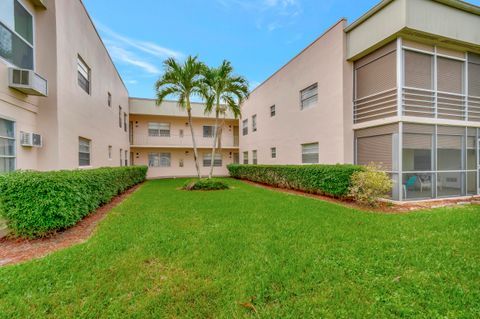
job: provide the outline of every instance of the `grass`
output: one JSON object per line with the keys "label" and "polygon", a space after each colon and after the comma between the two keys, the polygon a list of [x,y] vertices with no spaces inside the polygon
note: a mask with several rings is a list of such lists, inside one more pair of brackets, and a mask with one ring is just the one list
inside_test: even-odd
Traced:
{"label": "grass", "polygon": [[[159,180],[148,182],[122,204],[113,210],[101,224],[95,235],[85,243],[24,264],[0,268],[0,318],[257,318],[438,318],[479,318],[480,311],[480,208],[476,206],[440,209],[403,215],[386,215],[362,212],[309,198],[270,191],[233,180],[225,180],[232,188],[226,191],[208,192],[187,192],[179,190],[185,180]],[[239,305],[247,302],[252,303],[257,312]]]}

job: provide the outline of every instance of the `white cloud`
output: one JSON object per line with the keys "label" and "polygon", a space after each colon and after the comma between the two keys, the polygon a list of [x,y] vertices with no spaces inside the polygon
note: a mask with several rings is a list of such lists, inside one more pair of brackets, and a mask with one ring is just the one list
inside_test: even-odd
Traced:
{"label": "white cloud", "polygon": [[299,16],[302,12],[302,8],[300,0],[217,0],[217,2],[226,8],[234,10],[239,10],[247,11],[256,16],[255,24],[258,29],[264,29],[271,32],[293,23],[293,19]]}
{"label": "white cloud", "polygon": [[159,69],[154,65],[142,59],[133,53],[125,49],[115,46],[116,45],[107,44],[108,49],[111,54],[113,59],[128,64],[138,67],[142,69],[146,72],[150,74],[157,75],[161,73]]}

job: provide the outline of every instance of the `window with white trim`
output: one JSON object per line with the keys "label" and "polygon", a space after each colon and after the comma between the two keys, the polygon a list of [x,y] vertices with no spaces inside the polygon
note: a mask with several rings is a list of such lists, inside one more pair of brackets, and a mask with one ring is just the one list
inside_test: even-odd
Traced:
{"label": "window with white trim", "polygon": [[271,158],[275,159],[277,155],[277,152],[276,147],[272,147],[271,150]]}
{"label": "window with white trim", "polygon": [[90,94],[90,80],[91,72],[89,67],[81,57],[82,56],[78,55],[77,60],[78,85],[88,94]]}
{"label": "window with white trim", "polygon": [[258,164],[257,159],[257,150],[253,150],[252,153],[252,164],[254,164],[254,165]]}
{"label": "window with white trim", "polygon": [[170,167],[171,165],[171,153],[149,153],[148,158],[148,163],[149,167]]}
{"label": "window with white trim", "polygon": [[249,163],[248,160],[248,151],[244,151],[246,152],[243,152],[243,164],[247,164]]}
{"label": "window with white trim", "polygon": [[79,137],[79,166],[81,167],[86,166],[90,166],[91,164],[91,142],[90,140],[85,138]]}
{"label": "window with white trim", "polygon": [[316,83],[301,91],[300,92],[301,108],[302,110],[306,108],[310,107],[317,103],[318,99],[318,84]]}
{"label": "window with white trim", "polygon": [[203,137],[206,138],[213,138],[214,136],[214,126],[203,126]]}
{"label": "window with white trim", "polygon": [[[212,154],[210,153],[205,153],[203,157],[203,166],[206,167],[210,167],[211,163]],[[222,165],[222,154],[220,153],[216,153],[215,156],[214,163],[214,167],[221,167]]]}
{"label": "window with white trim", "polygon": [[4,173],[9,172],[15,170],[15,161],[16,157],[15,152],[15,122],[0,118],[0,173]]}
{"label": "window with white trim", "polygon": [[248,133],[248,119],[244,119],[246,120],[243,120],[242,125],[242,132],[243,136],[247,135]]}
{"label": "window with white trim", "polygon": [[0,0],[0,55],[3,59],[20,68],[34,70],[34,28],[33,17],[21,3],[17,0]]}
{"label": "window with white trim", "polygon": [[311,143],[307,144],[303,144],[301,145],[302,149],[302,163],[305,164],[317,164],[319,161],[319,144],[317,143]]}
{"label": "window with white trim", "polygon": [[273,117],[276,115],[276,107],[277,106],[273,105],[271,106],[270,107],[270,116]]}
{"label": "window with white trim", "polygon": [[151,122],[149,123],[148,124],[148,135],[154,137],[170,137],[170,123],[163,123]]}
{"label": "window with white trim", "polygon": [[253,115],[252,118],[252,132],[256,132],[257,130],[257,115]]}

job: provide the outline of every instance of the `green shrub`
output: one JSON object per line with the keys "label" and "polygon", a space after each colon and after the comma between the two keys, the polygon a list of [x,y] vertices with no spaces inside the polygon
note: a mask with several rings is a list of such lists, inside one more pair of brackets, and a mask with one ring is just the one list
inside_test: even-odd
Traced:
{"label": "green shrub", "polygon": [[269,185],[277,187],[304,191],[311,193],[322,194],[335,197],[343,197],[347,196],[350,185],[350,180],[353,173],[364,170],[361,166],[349,165],[250,165],[230,164],[228,169],[232,177],[240,179],[244,179]]}
{"label": "green shrub", "polygon": [[189,181],[184,184],[183,189],[186,190],[201,190],[205,191],[216,190],[222,190],[227,189],[230,187],[222,181],[221,180],[213,179],[199,179],[201,180],[196,179],[196,180]]}
{"label": "green shrub", "polygon": [[364,171],[357,172],[353,173],[351,180],[351,186],[349,192],[351,197],[356,201],[362,204],[370,206],[376,206],[379,198],[384,197],[392,190],[392,181],[388,174],[382,171],[374,164],[371,164],[366,166]]}
{"label": "green shrub", "polygon": [[0,213],[7,221],[9,229],[17,236],[29,238],[42,237],[54,231],[65,229],[72,226],[100,206],[107,203],[115,196],[123,192],[129,188],[145,180],[147,167],[143,166],[130,166],[132,167],[104,168],[84,170],[41,172],[29,171],[19,171],[0,176]]}

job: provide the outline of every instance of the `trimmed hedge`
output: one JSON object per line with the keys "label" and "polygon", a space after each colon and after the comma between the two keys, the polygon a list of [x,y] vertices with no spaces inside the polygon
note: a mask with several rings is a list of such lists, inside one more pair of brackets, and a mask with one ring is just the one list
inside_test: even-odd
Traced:
{"label": "trimmed hedge", "polygon": [[131,166],[129,167],[104,168],[84,170],[41,172],[31,171],[19,171],[0,176],[0,213],[7,221],[8,226],[14,235],[27,238],[41,237],[55,231],[65,229],[74,225],[87,215],[95,210],[100,206],[109,202],[112,198],[146,179],[147,166]]}
{"label": "trimmed hedge", "polygon": [[265,184],[277,187],[303,191],[311,193],[321,194],[339,198],[348,196],[351,181],[351,177],[354,172],[363,171],[364,167],[353,165],[252,165],[231,164],[227,166],[231,176],[238,179],[242,179]]}
{"label": "trimmed hedge", "polygon": [[182,189],[192,191],[207,191],[222,190],[229,189],[229,186],[222,181],[217,179],[194,179],[196,180],[187,181],[182,188]]}

